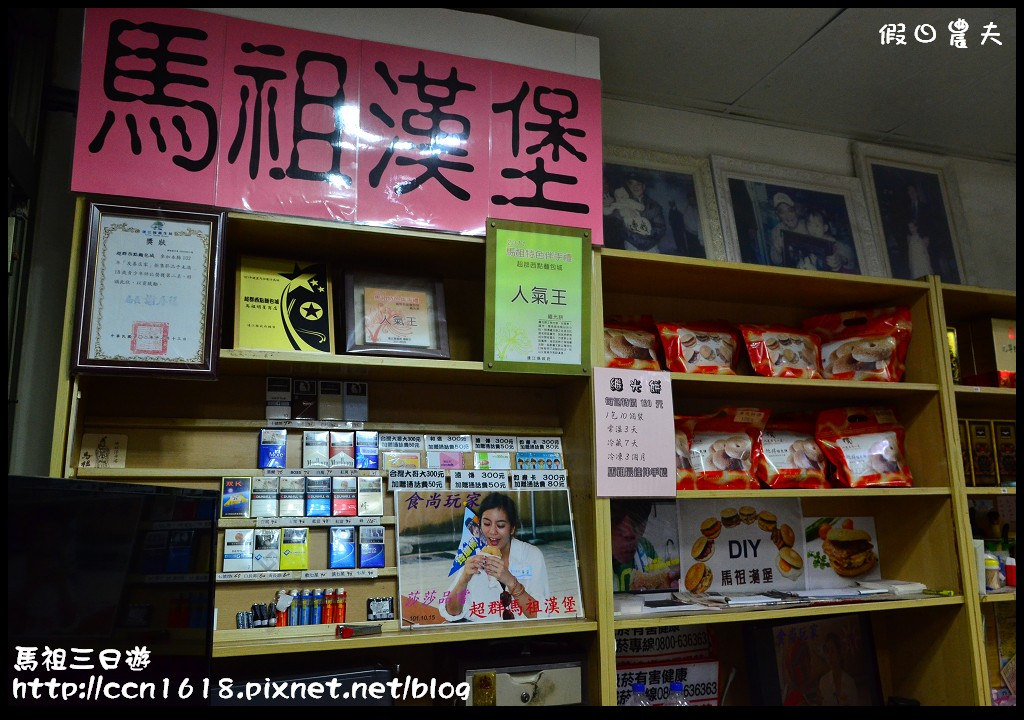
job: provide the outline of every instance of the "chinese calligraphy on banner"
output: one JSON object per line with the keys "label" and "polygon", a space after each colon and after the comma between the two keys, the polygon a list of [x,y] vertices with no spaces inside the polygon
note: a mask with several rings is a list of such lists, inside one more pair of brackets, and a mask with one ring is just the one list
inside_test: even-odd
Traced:
{"label": "chinese calligraphy on banner", "polygon": [[666,372],[594,367],[594,373],[597,462],[597,493],[599,497],[676,497],[673,405],[670,374]]}
{"label": "chinese calligraphy on banner", "polygon": [[602,244],[599,183],[601,163],[600,82],[595,79],[270,25],[198,11],[174,9],[91,8],[87,11],[72,186],[74,192],[139,197],[301,217],[482,235],[486,217],[592,228],[593,244]]}

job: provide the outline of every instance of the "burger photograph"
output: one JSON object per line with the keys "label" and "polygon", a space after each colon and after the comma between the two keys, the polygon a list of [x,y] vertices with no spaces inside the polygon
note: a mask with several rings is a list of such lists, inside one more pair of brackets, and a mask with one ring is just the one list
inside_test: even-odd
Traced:
{"label": "burger photograph", "polygon": [[807,589],[837,588],[855,585],[859,581],[881,579],[874,519],[870,517],[805,517],[806,554],[808,564]]}

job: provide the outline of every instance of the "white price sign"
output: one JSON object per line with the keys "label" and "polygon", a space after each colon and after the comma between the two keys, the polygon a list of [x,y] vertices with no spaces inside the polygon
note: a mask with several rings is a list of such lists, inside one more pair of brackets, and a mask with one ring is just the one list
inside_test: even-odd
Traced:
{"label": "white price sign", "polygon": [[452,490],[507,490],[509,486],[509,472],[500,470],[451,470],[451,476]]}

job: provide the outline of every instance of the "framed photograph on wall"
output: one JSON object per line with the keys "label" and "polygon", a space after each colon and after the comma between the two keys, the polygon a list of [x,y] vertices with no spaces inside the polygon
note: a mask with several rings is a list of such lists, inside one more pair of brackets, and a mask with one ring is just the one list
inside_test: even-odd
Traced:
{"label": "framed photograph on wall", "polygon": [[604,247],[609,248],[709,259],[726,259],[717,204],[710,174],[710,162],[705,159],[659,152],[610,146],[604,147],[603,185],[603,213]]}
{"label": "framed photograph on wall", "polygon": [[224,214],[188,210],[90,203],[77,306],[75,354],[72,359],[73,372],[182,374],[211,380],[215,375],[220,329],[220,302],[222,278]]}
{"label": "framed photograph on wall", "polygon": [[853,274],[885,276],[886,267],[872,229],[860,182],[854,178],[714,156],[711,160],[713,179],[718,198],[727,261]]}
{"label": "framed photograph on wall", "polygon": [[440,279],[417,278],[367,272],[350,272],[345,275],[346,325],[346,353],[446,359],[450,358],[443,283]]}
{"label": "framed photograph on wall", "polygon": [[823,617],[807,621],[768,620],[749,623],[744,630],[744,636],[753,704],[780,706],[816,705],[821,706],[879,706],[884,704],[870,619],[863,613]]}
{"label": "framed photograph on wall", "polygon": [[916,279],[932,274],[940,276],[943,282],[954,284],[967,283],[968,275],[965,271],[962,242],[965,232],[965,222],[953,172],[949,162],[940,156],[895,148],[854,142],[853,151],[857,172],[864,185],[871,217],[876,234],[885,250],[884,257],[890,275],[895,278]]}

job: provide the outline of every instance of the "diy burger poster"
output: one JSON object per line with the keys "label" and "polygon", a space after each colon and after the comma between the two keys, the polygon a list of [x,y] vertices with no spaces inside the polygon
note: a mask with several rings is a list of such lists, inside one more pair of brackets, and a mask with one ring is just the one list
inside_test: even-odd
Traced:
{"label": "diy burger poster", "polygon": [[805,566],[809,561],[806,556],[804,527],[800,499],[751,498],[695,499],[679,503],[680,563],[680,590],[698,593],[712,591],[724,593],[762,593],[769,590],[793,591],[806,589]]}

